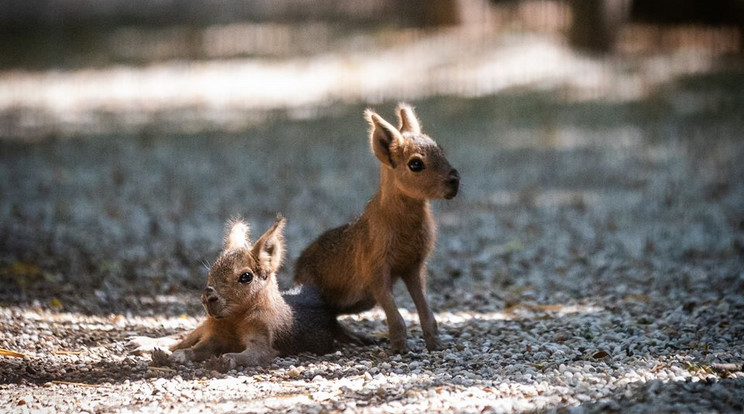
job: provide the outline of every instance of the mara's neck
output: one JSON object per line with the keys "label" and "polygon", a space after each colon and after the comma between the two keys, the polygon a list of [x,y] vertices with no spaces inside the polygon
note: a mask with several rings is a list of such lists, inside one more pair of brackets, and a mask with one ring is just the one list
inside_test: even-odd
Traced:
{"label": "mara's neck", "polygon": [[389,221],[393,220],[404,220],[408,221],[412,219],[415,221],[425,219],[429,214],[429,200],[413,198],[407,195],[397,188],[393,175],[393,171],[388,168],[383,166],[380,172],[380,184],[377,192],[370,202],[365,213],[370,214],[379,215],[383,218]]}
{"label": "mara's neck", "polygon": [[276,275],[270,275],[270,285],[266,287],[265,295],[262,296],[263,302],[261,304],[262,312],[266,313],[271,326],[275,329],[280,330],[286,329],[291,325],[292,313],[291,309],[282,296],[279,290]]}

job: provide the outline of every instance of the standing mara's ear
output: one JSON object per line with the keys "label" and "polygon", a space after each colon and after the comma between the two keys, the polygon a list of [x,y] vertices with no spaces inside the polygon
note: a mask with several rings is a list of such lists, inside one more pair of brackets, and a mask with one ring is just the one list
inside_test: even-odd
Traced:
{"label": "standing mara's ear", "polygon": [[225,250],[230,250],[238,248],[250,248],[249,231],[249,227],[242,219],[233,219],[228,222],[226,228],[226,234],[224,242],[224,246]]}
{"label": "standing mara's ear", "polygon": [[253,248],[252,253],[259,261],[264,269],[271,273],[275,273],[281,265],[284,255],[284,245],[283,230],[287,221],[279,214],[276,221],[256,242]]}
{"label": "standing mara's ear", "polygon": [[421,127],[419,121],[416,116],[413,109],[410,105],[403,103],[399,103],[397,108],[397,112],[399,120],[399,129],[402,133],[406,133],[421,134]]}
{"label": "standing mara's ear", "polygon": [[372,150],[375,155],[382,164],[395,168],[395,163],[393,154],[402,141],[402,137],[399,131],[373,111],[369,109],[365,111],[364,115],[370,125],[370,142]]}

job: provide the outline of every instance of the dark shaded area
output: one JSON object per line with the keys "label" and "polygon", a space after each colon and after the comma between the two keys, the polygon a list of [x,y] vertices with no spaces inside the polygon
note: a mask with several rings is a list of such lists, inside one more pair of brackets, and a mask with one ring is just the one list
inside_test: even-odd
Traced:
{"label": "dark shaded area", "polygon": [[[0,63],[0,68],[14,68],[41,69],[49,67],[98,67],[108,64],[126,63],[147,64],[147,60],[133,61],[119,50],[123,46],[136,47],[127,36],[132,30],[142,35],[172,38],[171,49],[158,59],[172,58],[205,60],[210,58],[206,50],[211,46],[204,40],[204,32],[213,27],[245,23],[305,24],[312,22],[327,25],[337,32],[336,36],[351,36],[360,29],[389,25],[395,27],[433,27],[450,26],[477,21],[482,24],[482,17],[488,6],[483,0],[461,2],[454,0],[416,1],[402,3],[388,0],[352,1],[325,0],[321,1],[293,0],[276,1],[264,0],[259,1],[221,0],[216,2],[199,0],[169,1],[130,1],[110,0],[92,3],[80,0],[48,0],[29,2],[18,0],[10,0],[0,4],[0,52],[4,57]],[[294,39],[301,43],[308,39]]]}
{"label": "dark shaded area", "polygon": [[[211,28],[236,24],[255,24],[268,23],[295,25],[311,22],[328,26],[335,37],[353,36],[360,31],[382,27],[434,29],[452,27],[485,28],[497,21],[496,25],[503,24],[504,17],[519,14],[521,5],[537,2],[510,0],[447,0],[398,2],[386,0],[348,2],[335,0],[311,1],[304,0],[260,1],[223,0],[212,2],[202,0],[164,1],[153,2],[144,0],[128,1],[110,0],[93,3],[80,0],[49,0],[29,2],[18,0],[10,0],[0,4],[0,52],[3,56],[0,68],[24,68],[28,69],[98,67],[110,64],[130,64],[143,65],[152,61],[132,56],[125,50],[137,47],[136,42],[155,36],[170,44],[166,47],[143,44],[148,48],[157,48],[161,54],[155,60],[177,59],[206,60],[211,58],[205,32]],[[548,16],[566,4],[571,13],[567,16],[570,25],[565,34],[570,44],[579,50],[595,53],[606,53],[614,51],[624,28],[632,23],[672,26],[734,27],[739,33],[739,54],[744,40],[744,7],[740,1],[670,0],[639,1],[627,0],[547,0],[533,11]],[[312,46],[307,45],[291,49],[292,54],[307,53]],[[292,42],[304,44],[301,37]],[[254,56],[250,51],[239,56]],[[545,24],[539,16],[534,21]]]}
{"label": "dark shaded area", "polygon": [[628,402],[640,400],[652,406],[664,399],[673,398],[675,402],[669,409],[681,412],[687,412],[691,404],[701,405],[700,394],[707,388],[716,390],[718,395],[722,395],[722,398],[704,400],[702,406],[706,410],[721,412],[744,410],[744,399],[739,391],[744,384],[744,380],[738,379],[723,379],[688,383],[653,381],[633,386],[614,395],[600,403],[593,402],[581,405],[581,408],[591,412],[621,412]]}
{"label": "dark shaded area", "polygon": [[682,24],[686,23],[714,25],[727,24],[744,25],[744,4],[737,0],[721,0],[717,1],[693,0],[678,1],[670,0],[656,0],[652,1],[633,1],[630,14],[631,18],[640,22],[671,24]]}

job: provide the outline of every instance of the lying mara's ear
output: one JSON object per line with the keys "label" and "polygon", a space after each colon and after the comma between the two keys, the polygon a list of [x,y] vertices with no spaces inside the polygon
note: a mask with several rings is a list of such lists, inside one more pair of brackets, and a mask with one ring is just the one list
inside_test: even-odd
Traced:
{"label": "lying mara's ear", "polygon": [[421,134],[421,129],[419,121],[416,116],[413,109],[410,105],[404,103],[400,103],[397,108],[397,112],[399,120],[399,130],[404,133]]}
{"label": "lying mara's ear", "polygon": [[279,214],[276,221],[256,242],[252,251],[254,255],[259,261],[264,269],[271,273],[275,273],[279,268],[283,259],[284,253],[284,247],[283,230],[287,221]]}
{"label": "lying mara's ear", "polygon": [[226,226],[226,234],[224,242],[224,246],[225,250],[229,250],[239,248],[250,248],[249,231],[249,227],[242,219],[234,219],[229,221]]}
{"label": "lying mara's ear", "polygon": [[393,126],[383,119],[373,111],[369,109],[365,111],[365,117],[370,125],[370,143],[373,152],[380,162],[391,167],[395,168],[395,163],[392,155],[402,141],[402,137],[399,131]]}

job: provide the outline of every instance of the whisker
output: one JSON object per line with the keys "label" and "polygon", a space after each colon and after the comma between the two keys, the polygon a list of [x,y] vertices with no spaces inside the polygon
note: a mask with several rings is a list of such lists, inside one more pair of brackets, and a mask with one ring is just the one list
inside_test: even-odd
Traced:
{"label": "whisker", "polygon": [[211,265],[208,260],[202,258],[201,263],[208,272],[211,268]]}

